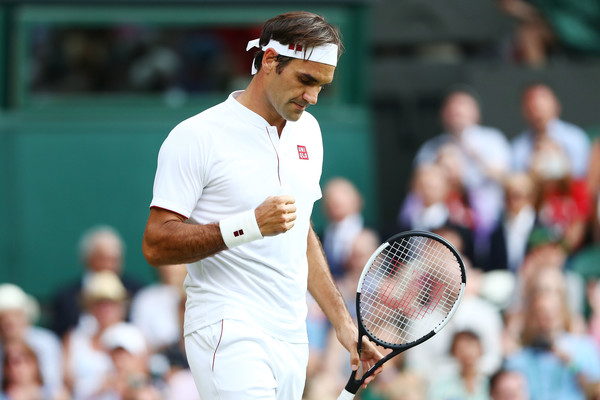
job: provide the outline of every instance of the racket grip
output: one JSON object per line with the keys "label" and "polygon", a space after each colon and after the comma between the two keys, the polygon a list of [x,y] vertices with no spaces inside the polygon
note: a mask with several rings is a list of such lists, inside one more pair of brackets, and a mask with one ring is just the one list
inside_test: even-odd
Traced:
{"label": "racket grip", "polygon": [[344,389],[340,395],[337,400],[350,400],[354,399],[355,395],[356,394],[353,394]]}

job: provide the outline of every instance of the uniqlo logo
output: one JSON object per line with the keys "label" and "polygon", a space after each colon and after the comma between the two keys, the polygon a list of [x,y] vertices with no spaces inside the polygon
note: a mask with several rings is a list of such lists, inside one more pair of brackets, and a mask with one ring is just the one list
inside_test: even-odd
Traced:
{"label": "uniqlo logo", "polygon": [[233,232],[234,237],[238,237],[244,235],[243,229],[238,230]]}
{"label": "uniqlo logo", "polygon": [[309,158],[307,151],[305,146],[298,145],[297,147],[298,149],[299,159],[306,160],[310,159]]}

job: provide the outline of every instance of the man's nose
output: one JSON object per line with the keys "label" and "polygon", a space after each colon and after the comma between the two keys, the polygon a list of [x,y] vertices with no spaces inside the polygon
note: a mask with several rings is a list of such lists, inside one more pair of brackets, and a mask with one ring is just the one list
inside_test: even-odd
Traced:
{"label": "man's nose", "polygon": [[305,92],[303,96],[303,99],[309,103],[311,105],[317,104],[318,96],[320,89],[319,87],[309,87]]}

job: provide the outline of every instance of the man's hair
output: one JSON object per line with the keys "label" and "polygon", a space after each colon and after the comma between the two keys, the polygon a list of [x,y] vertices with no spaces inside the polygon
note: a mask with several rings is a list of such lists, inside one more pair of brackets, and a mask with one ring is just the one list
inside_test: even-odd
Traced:
{"label": "man's hair", "polygon": [[[287,45],[292,44],[301,45],[305,48],[317,47],[326,44],[336,44],[338,47],[338,59],[341,54],[343,49],[339,31],[325,20],[322,16],[312,13],[304,11],[296,11],[282,14],[266,21],[263,27],[259,43],[261,47],[267,45],[271,39],[276,40],[282,44]],[[285,56],[278,55],[277,60],[278,61],[277,72],[279,73],[293,58]],[[254,65],[258,71],[261,68],[264,51],[261,50],[255,54]]]}

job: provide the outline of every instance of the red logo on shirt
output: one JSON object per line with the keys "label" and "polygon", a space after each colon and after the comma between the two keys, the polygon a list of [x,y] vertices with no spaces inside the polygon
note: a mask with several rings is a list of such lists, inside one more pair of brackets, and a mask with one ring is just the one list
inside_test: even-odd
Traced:
{"label": "red logo on shirt", "polygon": [[306,160],[310,159],[309,158],[307,151],[305,146],[299,145],[297,147],[298,149],[299,159]]}

